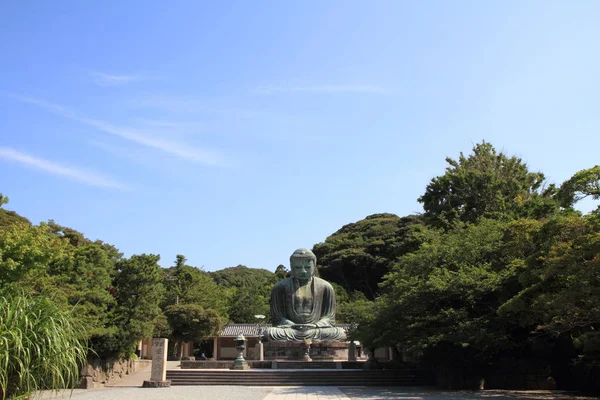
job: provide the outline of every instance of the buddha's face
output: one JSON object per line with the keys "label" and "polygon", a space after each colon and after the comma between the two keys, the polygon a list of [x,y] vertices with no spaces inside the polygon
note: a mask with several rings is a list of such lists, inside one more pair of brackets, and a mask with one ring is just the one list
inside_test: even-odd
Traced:
{"label": "buddha's face", "polygon": [[291,272],[293,276],[297,279],[301,281],[306,281],[310,280],[313,276],[314,272],[314,260],[305,258],[301,258],[299,259],[294,259],[291,264]]}

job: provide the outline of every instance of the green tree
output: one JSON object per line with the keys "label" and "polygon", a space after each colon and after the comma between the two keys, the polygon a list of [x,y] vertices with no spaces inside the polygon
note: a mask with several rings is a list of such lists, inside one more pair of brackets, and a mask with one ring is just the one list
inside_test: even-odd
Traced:
{"label": "green tree", "polygon": [[[595,200],[600,200],[600,166],[595,166],[591,168],[579,171],[568,180],[561,185],[557,196],[560,201],[562,206],[566,208],[570,207],[583,198],[590,197]],[[600,211],[600,206],[597,207],[596,212]]]}
{"label": "green tree", "polygon": [[446,233],[436,229],[421,230],[415,233],[423,243],[417,251],[401,256],[386,280],[385,285],[388,291],[378,302],[380,319],[370,329],[379,332],[379,343],[400,344],[417,349],[433,346],[441,342],[447,342],[460,346],[478,346],[482,352],[488,344],[501,345],[505,332],[489,329],[496,321],[496,312],[503,283],[515,272],[504,265],[501,253],[505,224],[498,221],[483,220],[478,224],[460,225]]}
{"label": "green tree", "polygon": [[166,295],[163,304],[163,309],[176,302],[183,304],[195,304],[207,309],[213,309],[218,312],[221,317],[226,320],[228,316],[228,309],[229,293],[225,291],[215,283],[210,274],[198,268],[187,265],[184,255],[178,255],[174,266],[164,271],[165,276],[164,281],[166,289]]}
{"label": "green tree", "polygon": [[444,175],[433,178],[418,201],[422,203],[427,217],[436,225],[447,226],[453,221],[474,222],[480,217],[493,218],[541,217],[554,213],[558,205],[553,196],[555,189],[551,185],[547,190],[541,191],[545,176],[539,172],[530,172],[527,166],[520,158],[508,156],[501,152],[497,153],[492,145],[484,141],[473,146],[473,154],[465,157],[462,152],[458,160],[447,158],[448,166]]}
{"label": "green tree", "polygon": [[263,286],[271,284],[277,280],[273,272],[265,269],[251,268],[243,265],[239,265],[235,267],[231,267],[209,273],[218,285],[225,287],[240,287],[249,283],[254,285]]}
{"label": "green tree", "polygon": [[248,283],[248,284],[233,288],[232,300],[230,304],[229,313],[230,320],[236,323],[256,323],[255,315],[262,315],[269,316],[270,310],[269,304],[270,288],[256,284]]}
{"label": "green tree", "polygon": [[54,290],[55,286],[50,280],[49,267],[55,268],[71,262],[72,249],[66,241],[50,232],[47,225],[42,223],[38,226],[33,226],[26,224],[18,223],[10,225],[7,229],[0,231],[0,286],[12,284],[18,284],[30,292],[41,292],[50,288]]}
{"label": "green tree", "polygon": [[82,244],[74,248],[72,253],[71,262],[60,264],[58,268],[50,268],[48,272],[56,277],[53,281],[57,282],[69,305],[73,307],[74,316],[84,329],[87,337],[94,335],[102,335],[106,333],[106,327],[110,327],[111,321],[109,312],[116,306],[116,301],[111,292],[112,284],[115,273],[115,262],[99,244],[91,243]]}
{"label": "green tree", "polygon": [[111,313],[111,318],[114,322],[114,329],[112,335],[93,338],[93,344],[104,354],[119,354],[126,357],[132,353],[135,345],[140,339],[150,337],[153,333],[157,318],[161,315],[160,304],[164,293],[163,278],[163,273],[158,263],[160,256],[149,254],[134,255],[127,259],[120,260],[116,265],[116,274],[114,280],[114,286],[111,290],[116,300],[116,304]]}
{"label": "green tree", "polygon": [[180,344],[185,341],[196,342],[215,336],[219,333],[223,325],[222,321],[217,312],[211,309],[205,309],[199,305],[195,304],[180,304],[168,306],[165,311],[165,315],[169,323],[171,330],[171,338]]}
{"label": "green tree", "polygon": [[362,292],[353,292],[356,294],[350,297],[348,301],[340,303],[338,305],[336,313],[336,323],[345,323],[355,325],[357,326],[369,320],[374,311],[374,302],[366,299]]}
{"label": "green tree", "polygon": [[500,314],[511,318],[524,327],[534,332],[550,334],[555,337],[566,334],[575,338],[600,328],[600,220],[592,216],[567,215],[554,218],[544,223],[535,236],[535,252],[526,259],[518,279],[524,286],[520,292],[506,301],[499,310]]}
{"label": "green tree", "polygon": [[283,264],[279,264],[276,268],[275,273],[275,280],[278,281],[286,278],[290,276],[290,271]]}

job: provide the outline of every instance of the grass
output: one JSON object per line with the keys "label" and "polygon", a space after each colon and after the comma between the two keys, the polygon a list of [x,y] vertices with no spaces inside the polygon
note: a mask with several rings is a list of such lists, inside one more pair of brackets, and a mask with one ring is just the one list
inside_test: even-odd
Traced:
{"label": "grass", "polygon": [[79,340],[81,336],[81,328],[74,324],[70,313],[60,308],[51,300],[42,296],[8,295],[0,299],[0,399],[24,399],[37,390],[51,389],[56,390],[75,387],[78,382],[80,368],[86,361],[87,349],[85,344]]}

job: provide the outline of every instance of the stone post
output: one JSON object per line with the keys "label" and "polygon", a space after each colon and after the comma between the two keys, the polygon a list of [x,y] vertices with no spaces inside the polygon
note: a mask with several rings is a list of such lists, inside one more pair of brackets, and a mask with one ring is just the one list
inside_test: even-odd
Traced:
{"label": "stone post", "polygon": [[260,361],[264,361],[264,345],[260,339],[258,345],[259,359]]}
{"label": "stone post", "polygon": [[356,345],[354,341],[352,341],[349,343],[348,350],[348,361],[357,361],[357,352]]}
{"label": "stone post", "polygon": [[166,367],[168,343],[168,339],[162,338],[154,338],[152,344],[152,362],[151,379],[143,381],[143,387],[170,387],[171,381],[166,381]]}
{"label": "stone post", "polygon": [[313,341],[309,340],[303,340],[305,341],[301,342],[301,347],[303,351],[303,354],[301,360],[307,362],[311,362],[312,360],[310,356],[310,347]]}

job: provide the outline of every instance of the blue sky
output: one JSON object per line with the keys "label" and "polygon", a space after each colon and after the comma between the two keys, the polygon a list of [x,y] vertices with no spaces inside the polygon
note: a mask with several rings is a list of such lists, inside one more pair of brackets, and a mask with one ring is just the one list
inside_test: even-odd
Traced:
{"label": "blue sky", "polygon": [[[600,132],[600,1],[518,1],[321,1],[157,2],[5,1],[0,4],[0,190],[11,198],[8,206],[36,223],[50,219],[83,232],[86,236],[112,243],[128,256],[137,253],[159,253],[163,267],[172,264],[176,254],[184,254],[191,264],[214,270],[240,264],[272,270],[299,247],[311,247],[344,225],[374,213],[387,212],[403,215],[423,211],[417,200],[432,177],[443,174],[446,157],[470,152],[473,144],[486,139],[498,149],[523,158],[532,169],[544,172],[549,182],[560,183],[577,171],[600,163]],[[583,203],[583,212],[594,206]]]}

